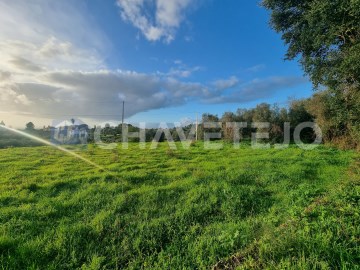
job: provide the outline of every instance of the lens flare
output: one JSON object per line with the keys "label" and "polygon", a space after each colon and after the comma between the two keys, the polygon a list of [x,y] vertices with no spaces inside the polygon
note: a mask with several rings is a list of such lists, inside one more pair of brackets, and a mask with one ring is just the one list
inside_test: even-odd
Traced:
{"label": "lens flare", "polygon": [[66,154],[70,155],[87,163],[95,167],[104,171],[105,171],[105,168],[95,163],[72,151],[65,148],[52,143],[48,141],[38,137],[19,130],[0,125],[0,128],[10,131],[25,137],[29,138],[33,140],[52,147],[66,153]]}

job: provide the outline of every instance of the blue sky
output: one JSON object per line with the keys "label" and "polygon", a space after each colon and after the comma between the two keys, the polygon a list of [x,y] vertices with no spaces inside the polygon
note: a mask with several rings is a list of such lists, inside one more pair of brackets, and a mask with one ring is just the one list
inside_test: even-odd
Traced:
{"label": "blue sky", "polygon": [[285,107],[289,97],[294,98],[309,97],[312,92],[311,84],[303,77],[303,73],[297,62],[283,61],[286,49],[280,37],[268,26],[269,14],[255,1],[219,0],[104,0],[54,1],[0,1],[0,7],[7,16],[0,17],[0,49],[3,62],[0,66],[0,118],[19,126],[29,117],[41,125],[49,123],[54,118],[78,117],[91,122],[116,121],[120,119],[121,100],[125,98],[127,120],[133,122],[172,122],[195,117],[196,113],[210,112],[220,115],[224,112],[254,106],[260,102],[277,103]]}

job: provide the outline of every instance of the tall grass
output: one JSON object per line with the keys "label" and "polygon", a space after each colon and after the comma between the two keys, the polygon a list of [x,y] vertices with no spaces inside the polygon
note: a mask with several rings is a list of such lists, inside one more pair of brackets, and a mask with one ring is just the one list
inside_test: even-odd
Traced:
{"label": "tall grass", "polygon": [[294,147],[284,150],[254,150],[246,145],[237,150],[228,145],[220,151],[204,150],[199,143],[186,150],[168,150],[167,143],[154,150],[139,150],[138,144],[130,144],[130,149],[114,151],[102,150],[93,146],[87,151],[78,153],[104,167],[109,171],[103,171],[47,147],[0,150],[0,266],[4,269],[207,269],[213,266],[217,268],[264,268],[331,269],[335,268],[354,269],[359,262],[359,172],[354,169],[352,176],[347,176],[350,167],[356,154],[324,147],[311,151],[305,151]]}

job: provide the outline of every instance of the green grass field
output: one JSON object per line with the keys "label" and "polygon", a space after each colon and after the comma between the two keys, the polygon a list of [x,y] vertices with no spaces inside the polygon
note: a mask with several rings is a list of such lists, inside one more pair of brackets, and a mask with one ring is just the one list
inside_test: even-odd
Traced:
{"label": "green grass field", "polygon": [[164,142],[157,150],[139,150],[138,144],[130,144],[129,150],[103,150],[91,145],[85,150],[77,150],[79,154],[106,168],[101,170],[51,147],[17,148],[0,150],[0,269],[209,269],[213,267],[217,269],[360,269],[360,176],[359,155],[322,146],[312,151],[305,151],[295,147],[283,150],[254,150],[246,145],[237,150],[228,145],[222,150],[205,150],[199,142],[187,150],[170,150]]}

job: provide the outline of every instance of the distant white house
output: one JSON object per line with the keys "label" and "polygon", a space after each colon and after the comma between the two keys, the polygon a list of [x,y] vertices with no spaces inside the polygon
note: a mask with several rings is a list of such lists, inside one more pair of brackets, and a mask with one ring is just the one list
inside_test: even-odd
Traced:
{"label": "distant white house", "polygon": [[85,144],[87,143],[88,135],[89,130],[88,125],[79,119],[72,119],[68,120],[65,120],[54,122],[54,127],[52,130],[52,139],[55,143],[64,144]]}

